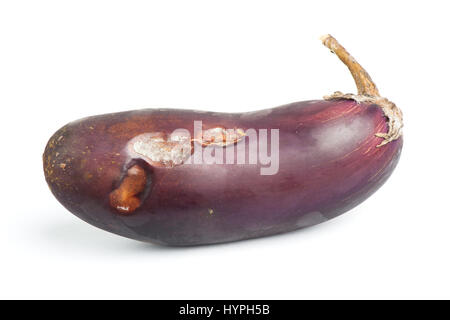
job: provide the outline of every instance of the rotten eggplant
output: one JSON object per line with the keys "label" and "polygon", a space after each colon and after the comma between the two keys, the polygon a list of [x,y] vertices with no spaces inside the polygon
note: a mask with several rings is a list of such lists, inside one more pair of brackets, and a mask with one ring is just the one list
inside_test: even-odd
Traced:
{"label": "rotten eggplant", "polygon": [[368,74],[333,37],[328,35],[322,38],[324,44],[347,65],[357,85],[358,94],[345,94],[337,92],[320,100],[300,102],[254,112],[226,113],[168,109],[148,109],[94,116],[69,123],[57,131],[50,139],[43,155],[45,178],[53,194],[69,211],[90,224],[125,237],[143,241],[181,246],[227,242],[276,234],[310,226],[326,221],[351,209],[372,195],[390,176],[399,159],[402,146],[402,114],[395,104],[382,97]]}

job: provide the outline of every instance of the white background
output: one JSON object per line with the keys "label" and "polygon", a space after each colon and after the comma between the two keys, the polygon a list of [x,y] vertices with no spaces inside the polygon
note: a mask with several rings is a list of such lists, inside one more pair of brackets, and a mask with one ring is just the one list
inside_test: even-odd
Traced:
{"label": "white background", "polygon": [[[2,1],[0,5],[0,77],[1,143],[0,298],[91,298],[206,299],[227,298],[242,299],[359,298],[450,298],[449,133],[449,9],[447,1],[259,1],[58,1]],[[44,180],[41,158],[46,142],[53,132],[66,123],[85,116],[146,107],[190,108],[234,112],[257,110],[296,101],[317,99],[336,90],[356,92],[347,68],[317,40],[323,33],[331,33],[367,68],[383,94],[403,109],[405,116],[405,145],[399,165],[390,179],[376,194],[351,212],[319,226],[279,236],[230,244],[187,248],[173,248],[139,243],[97,229],[81,221],[64,209],[51,194]]]}

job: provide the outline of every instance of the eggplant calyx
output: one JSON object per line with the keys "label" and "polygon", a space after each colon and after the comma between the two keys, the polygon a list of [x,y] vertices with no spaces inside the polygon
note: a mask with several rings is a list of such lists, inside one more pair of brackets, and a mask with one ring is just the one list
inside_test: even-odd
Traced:
{"label": "eggplant calyx", "polygon": [[334,100],[343,99],[354,100],[357,104],[363,103],[374,104],[380,107],[388,121],[388,133],[376,133],[374,136],[385,139],[376,147],[380,147],[385,145],[392,141],[396,140],[402,136],[403,120],[403,116],[402,112],[394,103],[383,97],[363,95],[347,94],[337,91],[331,95],[323,97],[326,100]]}

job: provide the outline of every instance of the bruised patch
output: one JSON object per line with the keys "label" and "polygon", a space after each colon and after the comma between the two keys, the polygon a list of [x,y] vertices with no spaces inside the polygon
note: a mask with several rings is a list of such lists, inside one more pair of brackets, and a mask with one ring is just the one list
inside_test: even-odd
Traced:
{"label": "bruised patch", "polygon": [[192,146],[190,134],[184,130],[177,130],[168,137],[163,133],[145,133],[136,137],[129,142],[128,150],[131,155],[141,157],[150,164],[157,167],[171,167],[182,164],[191,154],[192,150]]}
{"label": "bruised patch", "polygon": [[178,129],[169,135],[163,132],[153,132],[140,134],[128,142],[126,149],[130,158],[140,158],[144,160],[153,167],[172,167],[180,165],[186,162],[193,153],[194,149],[193,143],[196,142],[203,147],[213,146],[223,147],[237,143],[247,134],[241,129],[226,129],[222,127],[216,127],[205,130],[202,130],[192,138],[189,131],[185,129]]}
{"label": "bruised patch", "polygon": [[204,147],[211,146],[211,145],[224,147],[238,142],[245,136],[245,132],[241,129],[226,129],[222,127],[216,127],[214,128],[208,129],[202,132],[201,136],[197,136],[194,140],[200,143]]}
{"label": "bruised patch", "polygon": [[139,196],[145,189],[147,182],[147,174],[143,168],[138,165],[135,165],[128,169],[126,175],[123,179],[119,187],[110,193],[109,198],[111,206],[119,212],[123,214],[128,214],[134,212],[141,204],[141,200]]}

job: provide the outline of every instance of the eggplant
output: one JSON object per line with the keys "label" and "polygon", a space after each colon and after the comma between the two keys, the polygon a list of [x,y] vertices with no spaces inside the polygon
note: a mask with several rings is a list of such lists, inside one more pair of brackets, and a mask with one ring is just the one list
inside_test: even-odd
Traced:
{"label": "eggplant", "polygon": [[331,35],[322,38],[323,43],[347,65],[357,85],[358,94],[345,94],[337,92],[320,100],[304,101],[255,112],[225,113],[169,109],[148,109],[93,116],[69,123],[57,131],[49,140],[43,156],[45,178],[53,194],[69,211],[85,221],[99,228],[131,239],[177,246],[197,245],[227,242],[272,235],[311,226],[329,220],[355,207],[375,192],[391,175],[399,159],[402,147],[402,113],[396,105],[380,95],[369,75]]}

